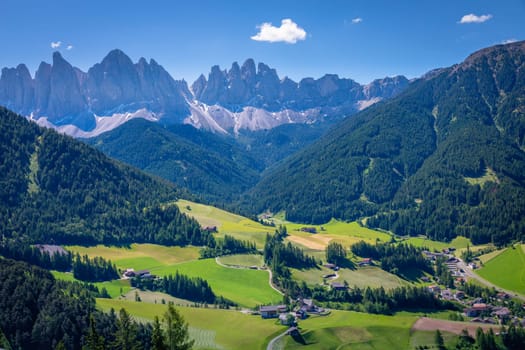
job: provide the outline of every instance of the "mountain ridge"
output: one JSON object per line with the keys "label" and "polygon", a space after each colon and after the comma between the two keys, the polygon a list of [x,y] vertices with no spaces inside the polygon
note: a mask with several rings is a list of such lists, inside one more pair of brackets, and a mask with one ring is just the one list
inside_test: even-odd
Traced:
{"label": "mountain ridge", "polygon": [[297,83],[286,77],[280,80],[276,70],[261,62],[256,65],[253,59],[246,60],[242,67],[235,61],[230,70],[222,71],[219,66],[213,66],[207,78],[202,74],[189,88],[186,82],[173,79],[169,73],[153,59],[140,58],[135,64],[122,50],[114,49],[85,73],[65,60],[59,52],[53,53],[53,64],[41,62],[33,78],[25,65],[21,64],[15,68],[3,68],[0,80],[0,103],[14,111],[38,121],[40,125],[53,128],[75,137],[92,137],[113,129],[134,118],[141,118],[166,124],[186,123],[212,132],[236,134],[243,129],[252,131],[272,128],[287,123],[310,123],[332,118],[342,118],[385,98],[389,98],[403,90],[408,84],[408,80],[403,76],[379,79],[365,86],[333,74],[328,74],[319,79],[306,78]]}
{"label": "mountain ridge", "polygon": [[352,117],[344,120],[313,144],[289,158],[268,173],[244,200],[245,207],[256,213],[268,210],[275,212],[283,210],[289,220],[316,223],[326,222],[333,217],[351,220],[368,217],[367,224],[373,227],[389,230],[401,235],[427,234],[433,239],[448,240],[458,235],[467,236],[477,243],[491,241],[499,244],[521,238],[525,227],[525,154],[524,150],[525,110],[522,97],[525,93],[525,41],[483,49],[469,56],[463,63],[434,71],[429,75],[413,82],[403,93],[392,99],[379,103]]}

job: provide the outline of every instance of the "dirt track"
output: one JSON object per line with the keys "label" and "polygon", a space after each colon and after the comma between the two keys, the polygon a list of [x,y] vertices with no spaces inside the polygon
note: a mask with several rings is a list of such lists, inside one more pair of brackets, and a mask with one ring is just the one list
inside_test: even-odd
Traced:
{"label": "dirt track", "polygon": [[479,323],[465,322],[459,322],[444,320],[434,319],[423,317],[416,321],[412,327],[412,330],[431,331],[439,330],[457,334],[461,334],[462,330],[467,329],[467,330],[471,336],[475,337],[476,332],[477,328],[481,327],[484,331],[488,331],[491,327],[495,333],[499,332],[501,325],[492,325]]}

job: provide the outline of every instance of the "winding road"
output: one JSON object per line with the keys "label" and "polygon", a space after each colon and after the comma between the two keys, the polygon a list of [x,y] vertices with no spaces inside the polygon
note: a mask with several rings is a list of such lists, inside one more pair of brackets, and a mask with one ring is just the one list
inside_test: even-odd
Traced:
{"label": "winding road", "polygon": [[469,267],[465,264],[463,260],[459,259],[458,260],[457,264],[458,268],[463,270],[465,274],[466,277],[475,279],[484,285],[488,287],[492,287],[499,291],[503,292],[511,296],[518,298],[523,301],[525,301],[525,295],[520,294],[513,291],[507,290],[500,287],[488,281],[477,274]]}

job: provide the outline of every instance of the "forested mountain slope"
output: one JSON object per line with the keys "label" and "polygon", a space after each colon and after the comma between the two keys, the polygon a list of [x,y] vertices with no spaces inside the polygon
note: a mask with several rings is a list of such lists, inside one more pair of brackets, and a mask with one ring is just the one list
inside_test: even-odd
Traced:
{"label": "forested mountain slope", "polygon": [[332,218],[351,219],[368,216],[368,225],[391,230],[399,234],[427,234],[436,239],[446,240],[458,235],[464,235],[476,242],[493,241],[497,243],[523,238],[525,228],[525,41],[511,44],[494,46],[475,53],[459,65],[433,71],[410,85],[406,91],[394,99],[377,104],[339,124],[313,145],[293,156],[264,177],[258,185],[244,198],[244,206],[253,212],[286,210],[287,219],[307,222],[320,223]]}
{"label": "forested mountain slope", "polygon": [[178,192],[173,185],[153,178],[129,167],[111,160],[101,153],[80,142],[49,129],[44,129],[5,109],[0,107],[0,235],[5,239],[19,239],[26,238],[33,242],[46,243],[80,243],[85,244],[102,242],[109,243],[154,242],[169,244],[203,243],[205,236],[201,232],[197,222],[181,214],[175,205],[168,206],[161,204],[176,199]]}
{"label": "forested mountain slope", "polygon": [[137,167],[147,172],[160,176],[188,189],[193,193],[203,196],[206,200],[220,203],[231,201],[233,196],[237,196],[251,187],[258,181],[262,165],[249,156],[236,142],[233,138],[223,135],[218,135],[198,130],[189,125],[174,125],[166,126],[140,119],[136,119],[128,122],[118,128],[86,141],[110,156]]}

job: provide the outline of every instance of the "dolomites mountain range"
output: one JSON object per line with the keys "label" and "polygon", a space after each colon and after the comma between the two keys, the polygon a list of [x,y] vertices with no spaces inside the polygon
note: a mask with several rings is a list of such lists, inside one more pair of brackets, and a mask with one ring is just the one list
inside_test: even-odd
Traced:
{"label": "dolomites mountain range", "polygon": [[42,62],[33,77],[26,65],[21,64],[14,68],[3,68],[0,80],[0,104],[39,123],[76,137],[92,137],[113,129],[132,119],[140,118],[165,124],[190,124],[198,128],[218,133],[235,134],[244,129],[252,131],[273,128],[286,123],[311,123],[344,118],[381,100],[390,98],[401,92],[410,82],[403,76],[376,80],[365,86],[352,80],[328,74],[318,79],[306,78],[296,82],[286,77],[280,78],[275,70],[263,63],[256,64],[252,59],[246,60],[241,66],[235,61],[229,70],[221,70],[219,66],[213,66],[207,78],[203,74],[190,86],[183,80],[175,80],[157,61],[141,58],[135,63],[121,50],[115,49],[86,72],[75,67],[65,60],[58,51],[53,54],[52,64]]}

